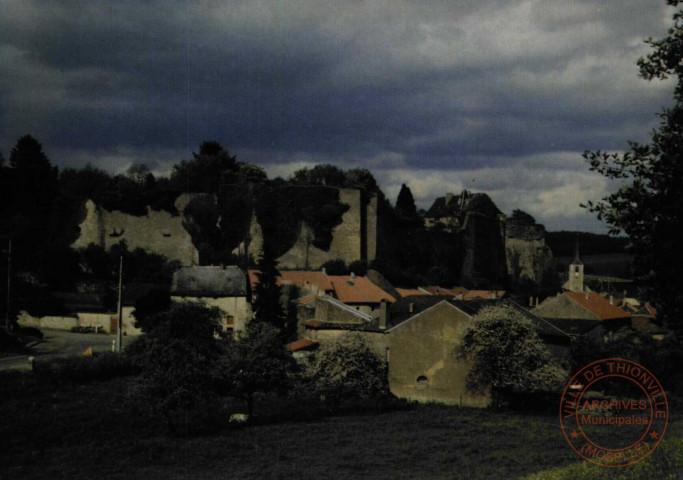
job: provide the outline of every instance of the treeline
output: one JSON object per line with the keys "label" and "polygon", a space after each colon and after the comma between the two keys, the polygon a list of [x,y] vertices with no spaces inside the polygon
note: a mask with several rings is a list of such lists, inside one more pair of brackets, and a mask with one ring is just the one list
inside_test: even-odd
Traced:
{"label": "treeline", "polygon": [[546,241],[553,253],[555,257],[574,256],[577,239],[578,239],[580,254],[585,255],[627,253],[627,246],[630,240],[626,237],[615,237],[607,235],[570,231],[559,231],[546,233]]}

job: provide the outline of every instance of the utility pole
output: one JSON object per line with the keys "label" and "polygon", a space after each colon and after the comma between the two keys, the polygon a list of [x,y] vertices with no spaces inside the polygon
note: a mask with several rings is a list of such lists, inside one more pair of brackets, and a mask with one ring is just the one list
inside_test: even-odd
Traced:
{"label": "utility pole", "polygon": [[9,333],[9,323],[10,301],[10,296],[11,274],[11,258],[12,242],[11,237],[8,237],[8,251],[7,282],[7,292],[6,301],[5,324],[5,328]]}
{"label": "utility pole", "polygon": [[120,258],[119,276],[118,289],[118,304],[117,309],[118,319],[117,326],[118,324],[117,333],[117,352],[121,354],[122,348],[122,297],[123,279],[122,275],[123,269],[123,255],[121,255]]}

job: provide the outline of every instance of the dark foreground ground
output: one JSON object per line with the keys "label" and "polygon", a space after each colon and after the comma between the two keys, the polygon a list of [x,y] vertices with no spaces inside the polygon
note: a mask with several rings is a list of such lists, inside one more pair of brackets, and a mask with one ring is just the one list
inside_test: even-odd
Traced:
{"label": "dark foreground ground", "polygon": [[0,478],[5,479],[223,479],[395,479],[507,479],[575,463],[579,460],[565,442],[554,415],[530,415],[428,406],[374,414],[351,414],[230,429],[220,425],[217,432],[189,438],[167,436],[158,420],[132,415],[121,403],[131,378],[84,385],[48,386],[36,383],[30,373],[4,373],[0,387]]}

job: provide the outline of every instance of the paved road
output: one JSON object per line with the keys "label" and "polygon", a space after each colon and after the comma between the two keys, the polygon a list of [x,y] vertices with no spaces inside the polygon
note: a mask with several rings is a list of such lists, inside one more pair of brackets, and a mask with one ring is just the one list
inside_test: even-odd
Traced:
{"label": "paved road", "polygon": [[[31,356],[46,358],[66,356],[83,354],[88,348],[92,347],[95,352],[101,352],[112,351],[112,342],[116,340],[116,335],[98,334],[90,334],[74,333],[62,330],[43,329],[44,339],[32,346],[32,353],[5,357],[0,357],[0,370],[15,369],[29,369],[28,357]],[[123,345],[124,348],[138,337],[123,336]]]}

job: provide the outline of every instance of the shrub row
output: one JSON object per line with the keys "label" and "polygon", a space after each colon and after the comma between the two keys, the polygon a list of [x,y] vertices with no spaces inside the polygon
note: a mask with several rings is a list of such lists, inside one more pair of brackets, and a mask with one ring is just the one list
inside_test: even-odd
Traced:
{"label": "shrub row", "polygon": [[33,367],[33,371],[37,376],[53,382],[62,382],[67,381],[81,383],[106,380],[117,377],[136,374],[140,371],[127,356],[108,352],[97,354],[91,357],[78,356],[57,358],[48,360],[37,358]]}

